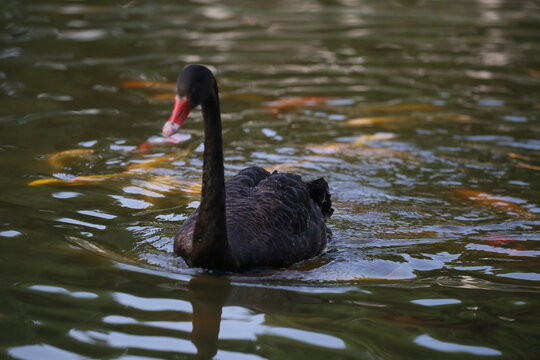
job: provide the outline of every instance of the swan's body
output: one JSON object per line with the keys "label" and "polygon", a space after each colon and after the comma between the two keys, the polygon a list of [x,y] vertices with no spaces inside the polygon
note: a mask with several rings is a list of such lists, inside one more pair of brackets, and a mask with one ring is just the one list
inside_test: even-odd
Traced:
{"label": "swan's body", "polygon": [[211,72],[202,65],[189,65],[180,74],[177,85],[178,91],[173,114],[162,130],[167,135],[171,135],[178,130],[191,109],[201,103],[205,128],[205,139],[202,194],[200,207],[183,223],[174,240],[174,252],[183,257],[189,266],[215,270],[241,271],[256,267],[283,267],[318,254],[326,247],[329,231],[324,221],[333,213],[327,182],[322,178],[309,183],[304,183],[299,175],[275,172],[271,174],[262,168],[254,167],[245,169],[231,179],[224,181],[221,125],[217,85]]}
{"label": "swan's body", "polygon": [[[329,204],[319,204],[312,198],[318,193],[323,199],[328,190],[326,182],[321,180],[308,184],[302,182],[300,176],[293,174],[276,173],[272,174],[261,168],[253,167],[243,170],[237,175],[225,182],[226,198],[226,224],[228,247],[222,249],[218,248],[212,256],[224,262],[221,267],[228,269],[242,270],[254,267],[264,266],[281,267],[290,265],[300,260],[309,258],[321,252],[327,245],[327,229],[321,208],[326,205],[325,212],[330,212]],[[193,251],[193,235],[196,222],[199,216],[199,208],[184,223],[175,238],[175,252],[182,256],[190,265],[205,267],[205,264],[197,264],[191,255]]]}

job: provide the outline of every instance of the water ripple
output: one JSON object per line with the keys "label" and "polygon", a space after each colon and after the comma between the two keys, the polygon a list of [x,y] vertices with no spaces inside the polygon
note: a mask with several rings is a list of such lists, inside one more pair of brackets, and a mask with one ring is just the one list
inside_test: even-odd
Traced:
{"label": "water ripple", "polygon": [[113,298],[119,303],[125,306],[131,307],[139,310],[150,311],[176,311],[191,312],[191,306],[188,302],[179,300],[158,298],[143,298],[128,294],[124,293],[117,293],[112,294]]}
{"label": "water ripple", "polygon": [[501,351],[487,347],[467,345],[455,344],[456,343],[445,342],[435,339],[428,335],[424,334],[417,337],[414,341],[417,344],[424,347],[441,352],[448,353],[462,353],[474,355],[487,356],[495,356],[502,355]]}

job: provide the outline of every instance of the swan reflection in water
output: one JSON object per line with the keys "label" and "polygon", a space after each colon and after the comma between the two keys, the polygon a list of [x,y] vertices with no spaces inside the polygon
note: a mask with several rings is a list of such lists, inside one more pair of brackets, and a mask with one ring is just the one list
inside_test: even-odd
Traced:
{"label": "swan reflection in water", "polygon": [[[190,339],[197,349],[196,359],[212,359],[218,352],[218,339],[245,340],[245,336],[251,338],[257,335],[280,335],[280,332],[296,333],[296,339],[305,341],[307,337],[312,338],[307,341],[314,344],[322,340],[326,347],[344,348],[345,344],[342,340],[331,336],[313,332],[267,326],[262,324],[264,317],[269,314],[298,313],[298,307],[308,304],[321,304],[329,301],[317,296],[307,295],[281,289],[242,285],[233,285],[229,278],[203,274],[194,276],[187,285],[188,293],[188,298],[192,305],[192,330]],[[224,309],[237,307],[259,311],[261,315],[240,313],[238,308],[233,315]],[[242,318],[241,323],[227,319],[228,318]],[[250,317],[246,320],[242,319]]]}
{"label": "swan reflection in water", "polygon": [[190,338],[197,349],[197,359],[211,359],[217,352],[217,344],[221,321],[222,309],[228,300],[231,292],[231,287],[230,280],[223,278],[216,278],[204,276],[197,276],[190,280],[188,287],[188,298],[192,305],[193,309],[192,330]]}

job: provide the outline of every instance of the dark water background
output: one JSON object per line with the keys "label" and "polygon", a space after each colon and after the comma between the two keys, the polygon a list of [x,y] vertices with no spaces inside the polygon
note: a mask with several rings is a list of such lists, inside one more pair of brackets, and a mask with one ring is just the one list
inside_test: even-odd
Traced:
{"label": "dark water background", "polygon": [[[175,359],[215,357],[221,359],[535,359],[540,352],[539,298],[540,130],[540,5],[535,1],[516,0],[274,1],[2,1],[0,27],[0,359]],[[137,147],[158,133],[172,108],[171,89],[156,82],[174,82],[179,71],[193,61],[211,66],[220,84],[227,177],[250,164],[295,171],[308,180],[323,176],[330,182],[336,212],[329,222],[335,236],[325,252],[316,258],[285,269],[215,277],[187,266],[172,254],[172,236],[199,200],[193,184],[201,177],[202,118],[196,109],[182,131],[192,137],[177,146],[158,146],[142,152]],[[101,180],[27,185],[39,179],[69,179],[105,174]]]}

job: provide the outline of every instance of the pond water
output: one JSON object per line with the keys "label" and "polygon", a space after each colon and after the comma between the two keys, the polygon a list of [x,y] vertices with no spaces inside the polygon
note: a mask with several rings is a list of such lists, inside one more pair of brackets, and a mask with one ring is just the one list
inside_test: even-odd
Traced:
{"label": "pond water", "polygon": [[[539,353],[540,221],[540,5],[533,0],[433,0],[224,1],[39,1],[6,0],[1,3],[0,84],[0,183],[2,187],[0,203],[0,357],[19,359],[300,359],[467,359],[478,358],[533,359]],[[178,144],[159,143],[159,133],[172,108],[176,76],[187,63],[203,63],[215,71],[221,94],[226,177],[252,165],[297,172],[306,180],[324,176],[330,185],[335,211],[328,223],[334,234],[323,254],[286,269],[261,269],[250,273],[217,275],[190,268],[172,253],[172,240],[179,226],[199,203],[203,133],[201,111],[195,109],[181,131]]]}

